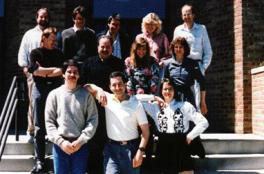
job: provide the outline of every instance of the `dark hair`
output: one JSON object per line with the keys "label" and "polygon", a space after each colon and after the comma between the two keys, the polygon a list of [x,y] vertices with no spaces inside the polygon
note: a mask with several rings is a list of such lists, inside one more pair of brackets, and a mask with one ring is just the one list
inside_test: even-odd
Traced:
{"label": "dark hair", "polygon": [[159,94],[161,98],[164,98],[162,94],[162,91],[164,83],[167,83],[173,87],[174,91],[174,99],[176,95],[176,90],[175,86],[172,81],[168,78],[163,78],[160,85],[159,90]]}
{"label": "dark hair", "polygon": [[80,74],[81,63],[73,59],[69,59],[63,63],[62,70],[63,74],[64,74],[69,66],[73,66],[77,67],[79,74]]}
{"label": "dark hair", "polygon": [[36,13],[36,20],[38,18],[39,14],[39,13],[41,10],[46,11],[46,12],[48,15],[48,20],[50,20],[51,19],[50,14],[48,8],[42,7],[43,8],[39,8]]}
{"label": "dark hair", "polygon": [[82,6],[78,6],[73,10],[72,17],[74,20],[77,14],[79,14],[83,17],[86,18],[86,12],[85,14],[86,11],[84,7]]}
{"label": "dark hair", "polygon": [[111,45],[113,44],[113,40],[111,36],[107,35],[102,35],[98,37],[97,42],[97,47],[99,45],[99,41],[104,38],[108,39],[110,41]]}
{"label": "dark hair", "polygon": [[170,49],[173,55],[175,56],[174,49],[175,45],[178,44],[182,45],[184,48],[184,58],[188,56],[190,53],[190,48],[188,43],[184,37],[176,37],[170,44]]}
{"label": "dark hair", "polygon": [[120,21],[121,19],[120,14],[118,13],[113,13],[112,15],[108,17],[108,25],[113,19],[116,20]]}
{"label": "dark hair", "polygon": [[[115,71],[111,73],[109,77],[109,82],[112,78],[121,77],[123,82],[126,83],[127,82],[127,78],[125,74],[122,72],[118,71]],[[110,82],[109,83],[110,85]]]}
{"label": "dark hair", "polygon": [[139,59],[137,54],[136,53],[137,49],[142,48],[140,47],[145,47],[146,49],[146,54],[142,60],[141,61],[143,64],[143,66],[151,66],[152,62],[152,60],[150,56],[150,49],[148,41],[145,38],[141,37],[137,37],[133,43],[132,43],[130,51],[130,61],[131,65],[135,67],[139,67],[140,66],[139,63]]}

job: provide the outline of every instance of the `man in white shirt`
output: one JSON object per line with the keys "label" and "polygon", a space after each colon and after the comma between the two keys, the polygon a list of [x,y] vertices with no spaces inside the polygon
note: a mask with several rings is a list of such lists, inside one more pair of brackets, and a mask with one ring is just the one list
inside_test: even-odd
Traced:
{"label": "man in white shirt", "polygon": [[33,49],[40,47],[41,37],[43,30],[48,27],[49,23],[49,18],[50,18],[48,9],[46,8],[41,8],[37,11],[36,16],[36,21],[37,25],[33,28],[27,31],[24,35],[21,42],[18,54],[18,65],[22,68],[25,75],[27,79],[28,93],[29,98],[28,117],[28,126],[27,131],[30,136],[31,136],[29,142],[33,143],[34,128],[32,112],[32,101],[31,97],[33,82],[32,74],[28,72],[28,70],[30,59],[30,54]]}
{"label": "man in white shirt", "polygon": [[[140,172],[139,168],[142,163],[145,150],[148,140],[149,136],[149,132],[148,121],[142,105],[134,96],[129,96],[126,92],[126,80],[124,74],[120,72],[113,72],[110,76],[110,90],[114,93],[112,94],[105,92],[106,97],[107,101],[105,105],[106,123],[108,141],[105,146],[104,151],[104,172],[107,174],[117,173],[124,174],[139,174]],[[99,93],[103,90],[93,85],[88,85],[88,89],[97,96],[97,99],[101,99]],[[138,126],[141,130],[141,135],[140,137],[138,130]]]}
{"label": "man in white shirt", "polygon": [[[194,22],[195,16],[195,14],[194,9],[192,5],[187,4],[183,6],[181,10],[184,23],[180,25],[175,28],[174,33],[173,40],[177,37],[184,37],[187,41],[190,46],[190,54],[188,57],[194,60],[197,60],[199,64],[202,74],[205,75],[205,73],[211,62],[212,56],[213,54],[210,42],[206,28],[204,25],[198,24]],[[196,106],[199,110],[200,102],[200,97],[199,93],[200,93],[199,85],[196,81],[196,83],[194,87],[195,99]]]}

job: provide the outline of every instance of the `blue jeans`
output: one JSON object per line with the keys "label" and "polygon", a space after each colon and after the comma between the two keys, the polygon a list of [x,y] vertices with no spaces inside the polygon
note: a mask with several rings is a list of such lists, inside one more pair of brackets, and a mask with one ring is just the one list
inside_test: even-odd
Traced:
{"label": "blue jeans", "polygon": [[139,174],[141,169],[137,168],[133,168],[132,165],[132,161],[137,151],[138,147],[138,143],[136,140],[125,145],[122,145],[115,143],[108,142],[105,146],[104,151],[104,173],[107,174]]}
{"label": "blue jeans", "polygon": [[54,144],[53,147],[53,155],[54,159],[53,160],[54,166],[54,170],[55,174],[68,174],[66,173],[73,174],[85,174],[87,169],[88,152],[88,148],[87,144],[85,144],[76,152],[70,155],[66,154],[60,147]]}

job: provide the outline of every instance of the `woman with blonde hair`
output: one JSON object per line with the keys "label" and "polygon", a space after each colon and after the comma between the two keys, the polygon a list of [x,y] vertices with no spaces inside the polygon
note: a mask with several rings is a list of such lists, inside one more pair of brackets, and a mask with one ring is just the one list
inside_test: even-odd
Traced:
{"label": "woman with blonde hair", "polygon": [[137,94],[154,94],[157,92],[157,88],[159,81],[159,67],[154,58],[154,57],[150,56],[150,48],[148,43],[146,39],[142,37],[137,37],[135,41],[133,43],[131,47],[130,56],[125,61],[126,68],[126,72],[128,76],[127,90],[130,95]]}
{"label": "woman with blonde hair", "polygon": [[169,42],[167,36],[162,31],[162,22],[157,14],[153,13],[148,13],[142,20],[141,26],[142,30],[142,33],[136,36],[138,37],[135,38],[141,37],[145,38],[148,41],[150,49],[150,55],[154,57],[157,63],[161,63],[162,60],[165,59],[170,56],[169,51]]}

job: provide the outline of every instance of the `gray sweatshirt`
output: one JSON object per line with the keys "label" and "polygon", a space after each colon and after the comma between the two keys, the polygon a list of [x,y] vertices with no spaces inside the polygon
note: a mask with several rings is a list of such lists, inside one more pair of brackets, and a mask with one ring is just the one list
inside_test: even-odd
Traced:
{"label": "gray sweatshirt", "polygon": [[55,89],[50,92],[46,101],[45,114],[45,121],[48,138],[50,141],[58,145],[59,145],[64,141],[63,137],[70,138],[77,138],[81,140],[82,145],[92,138],[95,133],[98,123],[98,114],[96,105],[94,99],[90,93],[83,88],[79,86],[72,90],[68,89],[63,85]]}

